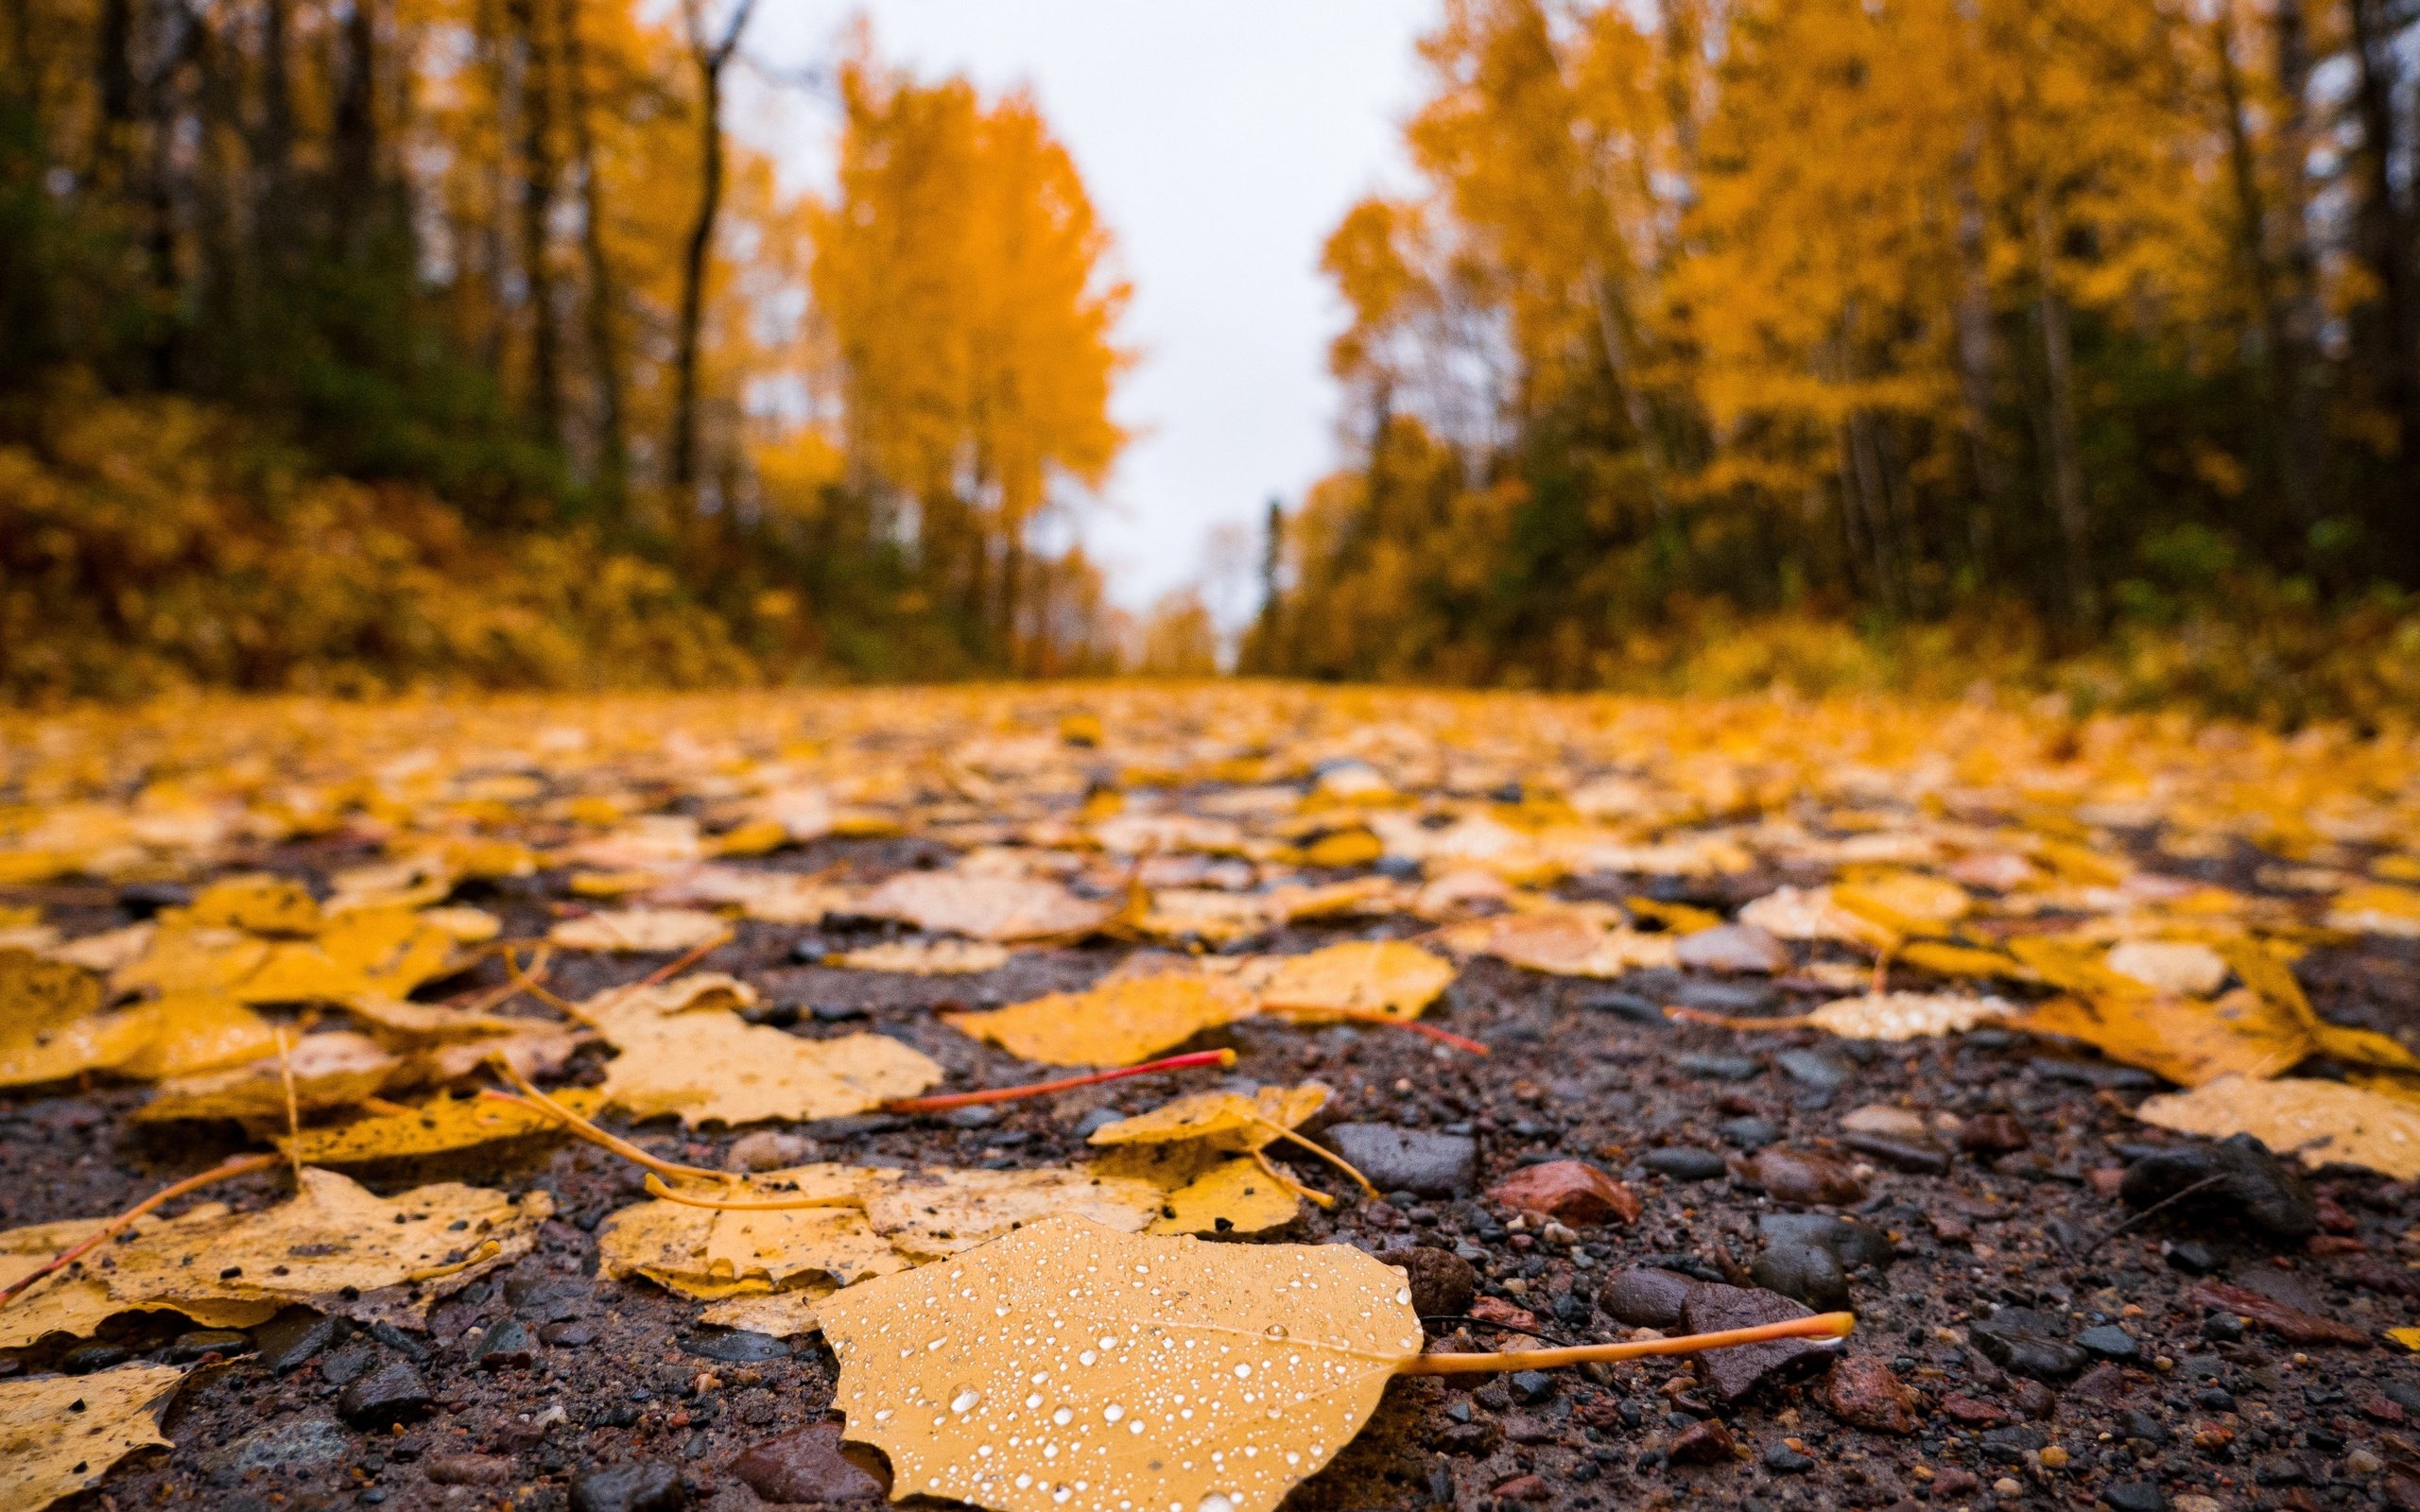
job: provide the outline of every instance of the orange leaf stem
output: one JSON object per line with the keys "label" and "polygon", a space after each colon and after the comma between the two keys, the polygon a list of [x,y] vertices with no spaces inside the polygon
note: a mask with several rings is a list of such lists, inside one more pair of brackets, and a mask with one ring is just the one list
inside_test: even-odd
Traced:
{"label": "orange leaf stem", "polygon": [[217,1167],[168,1186],[113,1218],[90,1236],[54,1257],[50,1262],[0,1291],[0,1307],[4,1307],[42,1279],[67,1266],[103,1244],[145,1215],[175,1198],[226,1179],[275,1167],[283,1158],[272,1153],[230,1159]]}
{"label": "orange leaf stem", "polygon": [[1698,1352],[1791,1338],[1839,1339],[1846,1337],[1856,1324],[1853,1313],[1833,1312],[1747,1328],[1666,1338],[1530,1350],[1426,1354],[1408,1360],[1396,1373],[1407,1375],[1507,1372]]}

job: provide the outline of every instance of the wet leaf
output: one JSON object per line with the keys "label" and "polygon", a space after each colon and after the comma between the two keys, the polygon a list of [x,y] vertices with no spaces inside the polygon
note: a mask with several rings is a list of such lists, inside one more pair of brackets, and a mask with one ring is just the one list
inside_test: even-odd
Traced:
{"label": "wet leaf", "polygon": [[186,1372],[176,1366],[131,1364],[82,1376],[46,1376],[0,1382],[0,1507],[12,1512],[37,1512],[56,1501],[95,1486],[121,1460],[139,1450],[170,1445],[160,1427],[161,1411]]}
{"label": "wet leaf", "polygon": [[2335,1160],[2363,1166],[2404,1181],[2420,1176],[2420,1102],[2330,1081],[2290,1078],[2263,1081],[2226,1076],[2187,1091],[2147,1098],[2135,1111],[2141,1121],[2181,1132],[2217,1138],[2249,1132],[2278,1154],[2292,1153],[2313,1168]]}
{"label": "wet leaf", "polygon": [[810,1281],[789,1289],[765,1294],[738,1296],[712,1303],[699,1314],[701,1324],[762,1333],[778,1338],[788,1338],[815,1332],[821,1329],[820,1303],[838,1289],[830,1282]]}
{"label": "wet leaf", "polygon": [[621,1053],[608,1067],[603,1091],[609,1102],[638,1117],[675,1113],[688,1124],[741,1124],[769,1119],[809,1120],[865,1112],[886,1101],[921,1093],[942,1080],[942,1069],[927,1056],[884,1035],[862,1033],[816,1041],[740,1021],[731,1010],[742,1001],[730,978],[708,975],[670,983],[648,992],[609,994],[589,1004],[602,1036]]}
{"label": "wet leaf", "polygon": [[290,1072],[295,1101],[302,1113],[353,1107],[385,1089],[405,1064],[370,1038],[342,1030],[303,1036],[292,1041],[284,1061],[271,1057],[231,1070],[180,1077],[161,1083],[154,1096],[134,1116],[145,1122],[205,1119],[228,1119],[282,1125],[287,1110],[287,1076]]}
{"label": "wet leaf", "polygon": [[1181,1097],[1150,1111],[1103,1125],[1089,1136],[1089,1143],[1101,1146],[1202,1143],[1206,1147],[1227,1152],[1246,1152],[1262,1148],[1316,1113],[1331,1093],[1326,1087],[1314,1083],[1296,1088],[1266,1087],[1252,1095],[1224,1091],[1210,1091]]}
{"label": "wet leaf", "polygon": [[868,1194],[867,1214],[873,1227],[904,1253],[925,1261],[954,1255],[1013,1228],[1055,1215],[1072,1214],[1126,1233],[1141,1229],[1156,1216],[1164,1195],[1161,1188],[1148,1181],[1061,1167],[1022,1170],[927,1170],[910,1173]]}
{"label": "wet leaf", "polygon": [[1061,1512],[1080,1494],[1085,1506],[1269,1511],[1352,1439],[1374,1409],[1389,1378],[1424,1342],[1403,1274],[1347,1246],[1210,1246],[1193,1238],[1133,1236],[1064,1216],[1032,1225],[954,1260],[836,1294],[819,1309],[842,1371],[834,1400],[847,1416],[847,1436],[881,1448],[893,1465],[898,1494],[928,1494],[1011,1512]]}
{"label": "wet leaf", "polygon": [[1146,1233],[1253,1235],[1291,1223],[1300,1211],[1300,1198],[1252,1160],[1235,1159],[1219,1162],[1196,1179],[1168,1193]]}
{"label": "wet leaf", "polygon": [[263,873],[224,878],[197,893],[186,911],[186,919],[195,926],[231,928],[253,934],[307,936],[319,933],[323,921],[320,906],[309,890],[299,883]]}
{"label": "wet leaf", "polygon": [[1591,919],[1567,913],[1544,913],[1477,921],[1448,928],[1440,935],[1448,947],[1490,954],[1513,965],[1547,974],[1608,979],[1640,969],[1671,967],[1676,947],[1670,935],[1643,933],[1620,926],[1607,928]]}
{"label": "wet leaf", "polygon": [[2259,1080],[2284,1074],[2311,1053],[2312,1045],[2299,1020],[2248,990],[2240,988],[2208,1004],[2139,993],[2110,994],[2089,999],[2067,995],[2031,1006],[2019,1022],[2031,1032],[2063,1036],[2085,1042],[2113,1059],[2147,1070],[2189,1088],[2232,1075]]}
{"label": "wet leaf", "polygon": [[[364,1117],[338,1125],[306,1128],[279,1140],[279,1145],[303,1164],[336,1167],[451,1153],[525,1139],[561,1138],[562,1125],[549,1116],[490,1098],[441,1096],[407,1111]],[[552,1094],[556,1102],[580,1116],[592,1116],[603,1104],[602,1096],[590,1089],[572,1088]]]}
{"label": "wet leaf", "polygon": [[1840,999],[1824,1005],[1805,1016],[1805,1022],[1842,1038],[1897,1041],[1959,1033],[2014,1018],[2019,1012],[2014,1005],[1996,998],[1895,992]]}
{"label": "wet leaf", "polygon": [[1231,983],[1188,972],[1108,982],[1086,992],[1054,994],[993,1011],[944,1014],[944,1021],[963,1032],[994,1044],[1024,1059],[1064,1066],[1118,1066],[1137,1063],[1171,1049],[1205,1030],[1253,1015],[1253,1000]]}

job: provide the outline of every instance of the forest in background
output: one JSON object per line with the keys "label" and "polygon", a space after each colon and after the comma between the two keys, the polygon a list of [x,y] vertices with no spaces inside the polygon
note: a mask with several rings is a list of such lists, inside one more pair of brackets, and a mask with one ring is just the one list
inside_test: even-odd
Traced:
{"label": "forest in background", "polygon": [[[961,80],[924,85],[883,67],[863,32],[831,77],[782,79],[745,52],[753,0],[662,6],[636,0],[0,0],[0,691],[22,697],[137,695],[180,683],[371,691],[428,680],[482,685],[692,684],[780,677],[870,679],[1104,671],[1132,638],[1081,550],[1032,551],[1037,524],[1098,485],[1125,438],[1108,413],[1125,291],[1077,169],[1026,95],[985,100]],[[768,155],[734,136],[728,117],[742,76],[758,93],[800,83],[838,103],[840,162],[829,196],[785,193]]]}
{"label": "forest in background", "polygon": [[[1243,671],[1333,679],[1727,692],[1773,684],[1957,693],[1978,679],[2287,721],[2420,709],[2420,24],[2407,0],[1446,0],[1425,47],[1429,94],[1404,128],[1419,187],[1353,207],[1323,251],[1349,319],[1330,356],[1348,397],[1340,470],[1269,521],[1260,613],[1234,651]],[[0,0],[0,697],[130,697],[185,684],[370,693],[413,686],[635,686],[1208,670],[1219,632],[1195,593],[1125,614],[1072,528],[1126,444],[1110,404],[1131,352],[1112,238],[1032,98],[888,69],[862,28],[830,71],[786,77],[747,52],[752,0]],[[838,111],[838,161],[827,190],[798,193],[732,125],[734,101],[802,88]]]}
{"label": "forest in background", "polygon": [[1352,396],[1349,463],[1271,524],[1268,604],[1242,648],[1246,667],[1318,677],[1560,686],[1956,685],[1979,674],[2057,679],[2094,697],[2174,698],[2270,718],[2413,708],[2420,689],[2420,82],[2412,64],[2420,10],[2399,0],[1448,0],[1424,47],[1428,93],[1404,132],[1419,190],[1354,206],[1325,247],[1324,266],[1352,314],[1331,363]]}

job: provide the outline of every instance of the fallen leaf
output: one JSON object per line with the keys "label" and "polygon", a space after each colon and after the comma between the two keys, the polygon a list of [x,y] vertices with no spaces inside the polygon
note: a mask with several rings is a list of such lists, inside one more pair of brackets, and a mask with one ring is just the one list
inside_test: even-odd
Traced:
{"label": "fallen leaf", "polygon": [[2290,1342],[2363,1347],[2370,1341],[2363,1330],[2338,1320],[2308,1313],[2245,1287],[2205,1280],[2188,1289],[2187,1298],[2215,1310],[2231,1313],[2267,1328]]}
{"label": "fallen leaf", "polygon": [[1116,1066],[1132,1064],[1163,1053],[1204,1031],[1253,1015],[1253,999],[1228,982],[1195,974],[1169,973],[1107,983],[1082,993],[1058,993],[992,1011],[943,1014],[944,1021],[960,1031],[997,1045],[1023,1059],[1065,1066]]}
{"label": "fallen leaf", "polygon": [[716,914],[685,909],[631,909],[594,913],[581,918],[559,921],[548,930],[548,942],[564,949],[625,954],[675,953],[690,950],[726,931],[728,927]]}
{"label": "fallen leaf", "polygon": [[109,977],[141,958],[149,949],[159,928],[156,923],[146,921],[75,938],[43,953],[50,959],[75,965]]}
{"label": "fallen leaf", "polygon": [[9,1031],[59,1025],[98,1012],[104,1003],[100,982],[92,971],[20,949],[0,949],[0,1026]]}
{"label": "fallen leaf", "polygon": [[216,994],[174,994],[114,1016],[143,1037],[139,1048],[111,1066],[123,1074],[148,1081],[177,1078],[247,1064],[276,1054],[276,1030],[261,1015],[233,998]]}
{"label": "fallen leaf", "polygon": [[1205,888],[1158,888],[1151,892],[1149,908],[1133,927],[1150,937],[1172,940],[1196,939],[1212,946],[1229,943],[1267,930],[1274,920],[1261,898]]}
{"label": "fallen leaf", "polygon": [[2216,991],[2229,974],[2227,960],[2208,945],[2193,941],[2127,940],[2113,947],[2105,959],[2110,970],[2160,992],[2204,997]]}
{"label": "fallen leaf", "polygon": [[2260,1080],[2283,1074],[2309,1055],[2313,1047],[2300,1022],[2247,989],[2238,989],[2209,1004],[2133,992],[2095,997],[2062,996],[2031,1006],[2016,1022],[2019,1028],[2083,1040],[2115,1060],[2152,1072],[2182,1086],[2195,1087],[2230,1075]]}
{"label": "fallen leaf", "polygon": [[1973,898],[1954,882],[1918,872],[1895,870],[1839,884],[1829,889],[1831,903],[1893,935],[1901,936],[1946,934],[1947,926],[1970,913],[1973,907]]}
{"label": "fallen leaf", "polygon": [[1063,1167],[1021,1170],[928,1170],[911,1173],[868,1194],[865,1209],[871,1224],[903,1252],[923,1261],[956,1255],[1011,1229],[1056,1215],[1075,1215],[1125,1233],[1141,1229],[1158,1215],[1164,1191],[1150,1182]]}
{"label": "fallen leaf", "polygon": [[247,1003],[266,1003],[337,1000],[367,994],[399,997],[453,969],[457,952],[453,936],[408,910],[390,908],[350,913],[331,921],[315,939],[276,942],[255,971],[231,985],[230,991]]}
{"label": "fallen leaf", "polygon": [[810,1120],[861,1113],[891,1099],[917,1095],[943,1078],[941,1065],[913,1048],[881,1034],[861,1033],[816,1041],[740,1021],[730,1009],[743,1001],[730,978],[706,974],[639,992],[610,992],[585,1005],[597,1019],[599,1033],[621,1053],[608,1067],[603,1091],[610,1102],[639,1118],[672,1113],[689,1124],[742,1124],[769,1119]]}
{"label": "fallen leaf", "polygon": [[821,1329],[820,1303],[838,1290],[832,1283],[811,1281],[793,1288],[767,1294],[738,1296],[713,1303],[700,1313],[700,1321],[707,1325],[761,1333],[777,1338],[789,1338],[815,1332]]}
{"label": "fallen leaf", "polygon": [[1062,1512],[1080,1481],[1084,1506],[1270,1512],[1296,1483],[1319,1470],[1360,1431],[1395,1369],[1423,1347],[1404,1274],[1348,1246],[1209,1246],[1194,1238],[1132,1236],[1072,1217],[1039,1222],[954,1260],[836,1294],[819,1309],[842,1373],[834,1399],[847,1416],[847,1437],[875,1445],[890,1458],[898,1495],[927,1494],[1011,1512]]}
{"label": "fallen leaf", "polygon": [[999,969],[1008,963],[1011,954],[1002,945],[982,941],[942,939],[889,941],[831,954],[822,964],[852,970],[924,975],[976,974]]}
{"label": "fallen leaf", "polygon": [[2329,927],[2352,933],[2366,933],[2400,938],[2420,938],[2420,888],[2380,885],[2363,885],[2343,890],[2333,901],[2325,919]]}
{"label": "fallen leaf", "polygon": [[2286,960],[2274,949],[2251,938],[2237,937],[2219,947],[2226,963],[2248,988],[2279,1012],[2290,1017],[2300,1025],[2317,1052],[2346,1062],[2403,1072],[2420,1072],[2420,1057],[2395,1040],[2379,1032],[2332,1024],[2318,1015]]}
{"label": "fallen leaf", "polygon": [[901,919],[929,933],[958,935],[979,940],[1001,942],[1083,935],[1103,926],[1117,910],[1115,902],[1081,900],[1058,883],[1037,878],[1000,875],[972,876],[944,871],[910,872],[890,878],[856,904],[855,911],[873,917]]}
{"label": "fallen leaf", "polygon": [[1299,1213],[1300,1198],[1251,1160],[1232,1159],[1219,1162],[1197,1178],[1167,1194],[1157,1215],[1144,1231],[1153,1234],[1190,1234],[1252,1235],[1290,1223]]}
{"label": "fallen leaf", "polygon": [[292,880],[258,873],[223,878],[197,893],[184,912],[187,919],[196,926],[238,929],[251,934],[305,936],[317,934],[324,921],[320,904],[307,888]]}
{"label": "fallen leaf", "polygon": [[86,1375],[46,1376],[0,1382],[0,1507],[12,1512],[38,1512],[52,1503],[97,1485],[119,1461],[140,1450],[171,1444],[160,1430],[160,1412],[186,1373],[180,1367],[135,1363]]}
{"label": "fallen leaf", "polygon": [[112,994],[120,996],[147,990],[162,993],[230,992],[258,972],[271,952],[271,942],[232,929],[162,925],[151,933],[141,954],[112,971],[109,984]]}
{"label": "fallen leaf", "polygon": [[1826,1003],[1803,1017],[1806,1023],[1842,1038],[1897,1041],[1966,1032],[1985,1024],[2008,1021],[2019,1013],[2014,1005],[1998,998],[1897,992],[1847,998]]}
{"label": "fallen leaf", "polygon": [[[560,1122],[544,1114],[492,1098],[441,1096],[407,1111],[364,1117],[339,1125],[305,1128],[278,1142],[301,1164],[335,1167],[452,1153],[517,1140],[559,1138],[564,1131]],[[580,1116],[591,1116],[602,1106],[603,1098],[593,1090],[574,1088],[553,1092],[554,1101]]]}
{"label": "fallen leaf", "polygon": [[1257,986],[1261,1007],[1305,1022],[1318,1022],[1338,1013],[1379,1014],[1397,1020],[1416,1019],[1458,974],[1453,963],[1406,942],[1345,942],[1300,955],[1280,957]]}
{"label": "fallen leaf", "polygon": [[1838,903],[1830,887],[1805,889],[1787,885],[1740,907],[1738,921],[1758,926],[1780,939],[1838,942],[1870,948],[1890,944],[1896,936],[1893,932]]}
{"label": "fallen leaf", "polygon": [[1640,969],[1671,967],[1675,960],[1675,942],[1669,935],[1643,933],[1623,927],[1606,928],[1589,919],[1560,912],[1483,920],[1449,928],[1443,934],[1448,944],[1490,954],[1513,965],[1546,974],[1607,979]]}
{"label": "fallen leaf", "polygon": [[1904,945],[1893,958],[1894,965],[1913,966],[1939,975],[1952,977],[1993,977],[2023,981],[2035,979],[2036,973],[2015,958],[1999,952],[1938,940],[1912,940]]}
{"label": "fallen leaf", "polygon": [[2313,1168],[2335,1160],[2363,1166],[2405,1181],[2420,1176],[2420,1103],[2331,1081],[2290,1078],[2261,1081],[2230,1076],[2212,1081],[2191,1091],[2148,1098],[2135,1110],[2136,1118],[2164,1128],[2218,1139],[2249,1132],[2277,1153],[2291,1152]]}
{"label": "fallen leaf", "polygon": [[472,1039],[525,1031],[540,1025],[540,1021],[507,1017],[435,1004],[425,1004],[374,994],[357,994],[342,1000],[341,1007],[402,1045]]}
{"label": "fallen leaf", "polygon": [[372,1039],[344,1030],[302,1036],[282,1062],[274,1057],[230,1070],[181,1077],[162,1083],[151,1100],[134,1114],[139,1121],[157,1122],[194,1119],[224,1119],[282,1125],[286,1114],[288,1073],[297,1105],[302,1112],[351,1107],[385,1089],[404,1064]]}
{"label": "fallen leaf", "polygon": [[1211,1091],[1183,1096],[1150,1111],[1103,1125],[1089,1136],[1088,1143],[1099,1146],[1195,1143],[1230,1154],[1259,1150],[1307,1120],[1322,1107],[1330,1093],[1325,1086],[1311,1082],[1298,1088],[1268,1087],[1249,1096],[1231,1091]]}

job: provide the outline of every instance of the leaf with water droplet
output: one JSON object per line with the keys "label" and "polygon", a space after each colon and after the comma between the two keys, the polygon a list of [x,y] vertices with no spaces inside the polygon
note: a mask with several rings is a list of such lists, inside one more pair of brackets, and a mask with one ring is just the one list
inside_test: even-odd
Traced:
{"label": "leaf with water droplet", "polygon": [[1421,1350],[1422,1333],[1399,1272],[1347,1246],[1234,1246],[1120,1233],[1077,1217],[1040,1221],[942,1263],[870,1282],[828,1297],[819,1309],[842,1370],[835,1399],[848,1418],[847,1436],[880,1447],[892,1461],[898,1493],[947,1497],[1007,1512],[1055,1512],[1072,1506],[1268,1512],[1349,1442],[1376,1406],[1388,1378]]}

